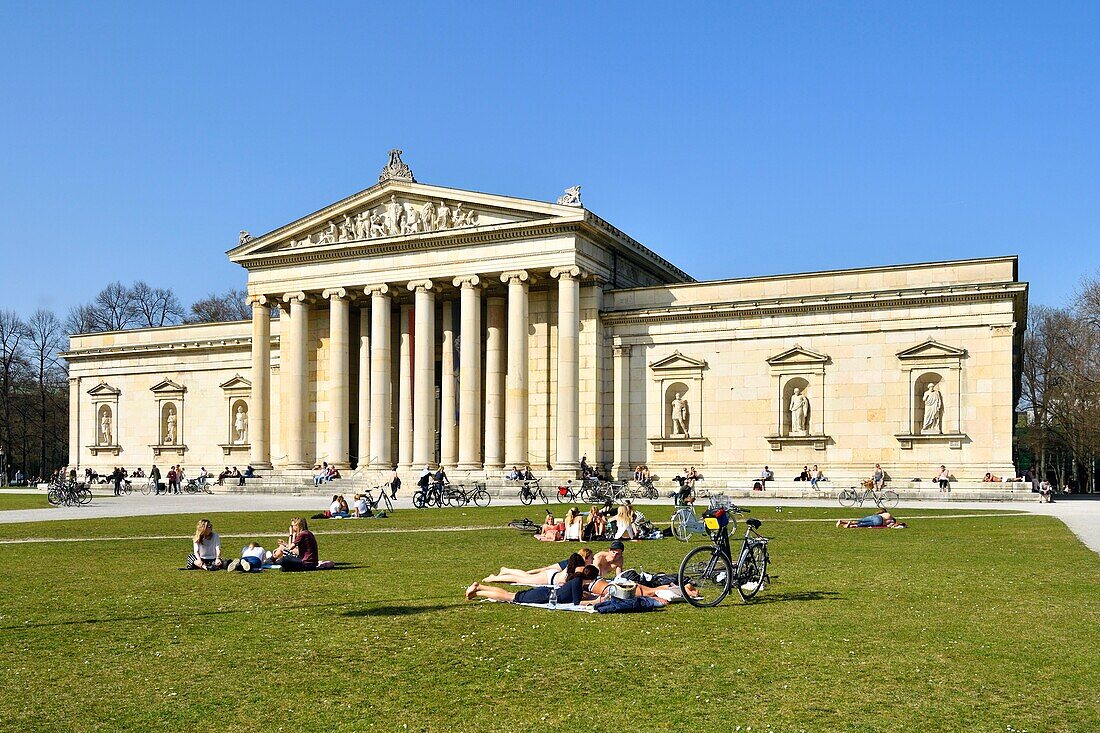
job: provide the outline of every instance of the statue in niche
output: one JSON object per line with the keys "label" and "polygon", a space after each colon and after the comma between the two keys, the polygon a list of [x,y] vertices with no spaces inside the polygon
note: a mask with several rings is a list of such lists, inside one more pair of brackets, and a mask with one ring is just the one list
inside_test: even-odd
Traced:
{"label": "statue in niche", "polygon": [[166,420],[164,443],[166,445],[175,445],[177,436],[176,429],[176,424],[177,420],[175,411],[169,410]]}
{"label": "statue in niche", "polygon": [[688,434],[688,405],[687,400],[683,399],[684,395],[681,391],[671,402],[671,412],[672,424],[671,437],[686,437]]}
{"label": "statue in niche", "polygon": [[795,388],[792,395],[789,408],[791,415],[791,426],[790,430],[792,435],[808,435],[809,399],[802,393],[800,388]]}
{"label": "statue in niche", "polygon": [[102,413],[100,424],[100,445],[112,445],[112,422],[110,410],[105,409]]}
{"label": "statue in niche", "polygon": [[248,419],[247,414],[243,405],[238,405],[234,421],[235,443],[239,444],[243,444],[247,442]]}
{"label": "statue in niche", "polygon": [[451,211],[444,201],[441,200],[439,206],[436,210],[435,228],[438,230],[449,228],[451,224]]}
{"label": "statue in niche", "polygon": [[384,205],[384,217],[387,234],[392,235],[400,235],[402,232],[402,221],[404,210],[401,204],[397,202],[396,196],[391,194],[390,201]]}
{"label": "statue in niche", "polygon": [[371,238],[378,237],[382,237],[386,236],[385,221],[382,215],[377,213],[371,213],[370,216],[369,233]]}
{"label": "statue in niche", "polygon": [[559,205],[576,206],[582,206],[581,199],[581,186],[578,185],[567,188],[563,194],[563,195],[558,198],[557,203]]}
{"label": "statue in niche", "polygon": [[419,214],[421,224],[423,231],[428,232],[433,231],[436,227],[436,214],[434,205],[431,201],[427,201],[421,206]]}
{"label": "statue in niche", "polygon": [[942,434],[942,418],[944,407],[942,396],[934,383],[929,383],[923,396],[924,410],[921,432],[923,434]]}

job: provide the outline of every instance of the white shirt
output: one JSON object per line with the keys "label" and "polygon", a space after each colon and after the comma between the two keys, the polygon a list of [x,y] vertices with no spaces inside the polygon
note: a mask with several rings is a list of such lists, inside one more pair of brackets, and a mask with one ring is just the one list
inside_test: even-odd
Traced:
{"label": "white shirt", "polygon": [[360,515],[366,514],[368,510],[368,506],[367,501],[365,497],[361,497],[359,501],[355,503],[358,511]]}
{"label": "white shirt", "polygon": [[341,507],[339,501],[333,501],[330,506],[330,510],[329,510],[331,514],[336,514],[341,511]]}
{"label": "white shirt", "polygon": [[201,559],[214,559],[220,557],[220,536],[216,533],[212,532],[209,536],[193,543],[194,554]]}

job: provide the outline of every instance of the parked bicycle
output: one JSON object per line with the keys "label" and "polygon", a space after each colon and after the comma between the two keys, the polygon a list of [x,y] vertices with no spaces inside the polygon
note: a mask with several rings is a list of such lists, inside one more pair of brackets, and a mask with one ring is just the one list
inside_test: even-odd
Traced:
{"label": "parked bicycle", "polygon": [[583,484],[578,487],[570,480],[567,484],[559,486],[557,492],[557,499],[559,503],[589,503],[588,499],[590,495],[587,489]]}
{"label": "parked bicycle", "polygon": [[49,503],[56,506],[61,505],[67,506],[82,505],[90,503],[92,496],[90,489],[86,486],[71,480],[52,482],[48,488],[47,497]]}
{"label": "parked bicycle", "polygon": [[183,489],[186,494],[195,494],[204,493],[211,494],[213,493],[209,487],[206,479],[194,478],[196,479],[189,479]]}
{"label": "parked bicycle", "polygon": [[[671,529],[673,537],[685,543],[693,533],[706,534],[707,529],[703,521],[695,512],[693,503],[681,503],[679,499],[680,495],[678,491],[672,495],[676,498],[677,508],[671,519]],[[709,498],[710,509],[728,508],[730,503],[726,495],[717,495]]]}
{"label": "parked bicycle", "polygon": [[[364,497],[366,498],[368,505],[372,511],[384,511],[388,514],[393,513],[393,506],[391,498],[388,492],[390,485],[385,483],[364,491]],[[371,491],[378,491],[378,496],[374,497]]]}
{"label": "parked bicycle", "polygon": [[446,493],[446,497],[450,506],[465,506],[472,503],[479,507],[487,507],[491,502],[491,496],[487,490],[486,485],[482,482],[475,481],[472,488],[467,488],[463,485],[450,485]]}
{"label": "parked bicycle", "polygon": [[721,508],[709,510],[702,517],[712,541],[711,545],[694,548],[684,558],[678,571],[678,583],[684,598],[692,605],[698,607],[713,607],[722,602],[734,587],[746,603],[771,582],[767,570],[769,560],[768,539],[757,532],[762,523],[753,517],[746,520],[747,528],[736,562],[732,558],[728,531],[731,514],[745,514],[749,511],[732,505],[729,509]]}
{"label": "parked bicycle", "polygon": [[548,499],[543,490],[541,484],[541,480],[536,478],[532,480],[526,480],[521,483],[520,493],[519,498],[524,505],[530,505],[537,499],[541,499],[546,504],[548,504]]}
{"label": "parked bicycle", "polygon": [[840,491],[838,495],[839,503],[847,509],[856,505],[862,506],[869,497],[881,509],[891,509],[897,506],[900,496],[892,490],[875,489],[873,482],[869,481],[863,484],[861,489],[849,488]]}

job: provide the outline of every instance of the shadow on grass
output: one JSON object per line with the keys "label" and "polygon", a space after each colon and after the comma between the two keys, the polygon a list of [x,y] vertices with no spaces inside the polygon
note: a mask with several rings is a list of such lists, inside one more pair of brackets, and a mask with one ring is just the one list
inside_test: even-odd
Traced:
{"label": "shadow on grass", "polygon": [[[356,618],[382,616],[409,616],[461,607],[469,606],[469,602],[455,601],[455,596],[442,596],[399,599],[387,599],[376,604],[372,603],[362,608],[346,611],[341,615],[351,618]],[[437,603],[424,605],[411,605],[427,601],[437,601]]]}
{"label": "shadow on grass", "polygon": [[[764,592],[752,599],[749,603],[755,605],[773,603],[818,601],[823,600],[839,600],[843,597],[841,593],[834,591],[813,591],[769,592],[766,588]],[[731,593],[735,598],[737,593]]]}
{"label": "shadow on grass", "polygon": [[[18,624],[16,625],[0,626],[0,631],[85,625],[107,623],[126,623],[151,620],[162,621],[166,618],[165,614],[147,615],[114,616],[103,618],[76,619],[65,621]],[[173,612],[171,619],[192,618],[252,613],[253,609],[222,609],[220,610],[202,611],[191,613],[183,613]],[[273,609],[281,612],[305,609],[338,607],[347,605],[345,601],[330,603],[306,604],[292,606],[278,607]]]}

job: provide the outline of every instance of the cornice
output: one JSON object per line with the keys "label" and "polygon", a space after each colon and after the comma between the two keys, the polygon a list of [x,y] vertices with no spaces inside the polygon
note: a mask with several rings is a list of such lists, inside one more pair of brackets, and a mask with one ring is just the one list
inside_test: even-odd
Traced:
{"label": "cornice", "polygon": [[[71,362],[102,357],[131,357],[163,354],[180,351],[195,352],[222,352],[251,351],[252,337],[239,337],[227,339],[194,340],[101,347],[62,352],[62,357]],[[279,336],[271,336],[271,345],[279,345]]]}
{"label": "cornice", "polygon": [[639,323],[667,323],[735,318],[759,315],[778,315],[867,310],[973,302],[985,302],[1020,297],[1028,291],[1025,283],[1012,282],[983,285],[953,286],[811,296],[746,300],[610,311],[601,311],[601,320],[608,325]]}

